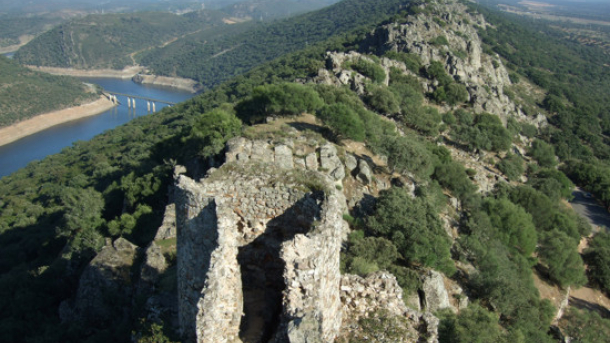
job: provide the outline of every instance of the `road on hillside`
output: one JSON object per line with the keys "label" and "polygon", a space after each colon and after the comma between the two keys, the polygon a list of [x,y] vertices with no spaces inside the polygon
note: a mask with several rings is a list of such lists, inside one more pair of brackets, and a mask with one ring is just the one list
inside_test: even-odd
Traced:
{"label": "road on hillside", "polygon": [[588,193],[577,187],[576,187],[572,194],[575,198],[570,202],[573,209],[580,215],[587,219],[593,227],[594,232],[598,232],[598,227],[603,227],[610,228],[610,213],[601,205],[595,200],[595,198]]}

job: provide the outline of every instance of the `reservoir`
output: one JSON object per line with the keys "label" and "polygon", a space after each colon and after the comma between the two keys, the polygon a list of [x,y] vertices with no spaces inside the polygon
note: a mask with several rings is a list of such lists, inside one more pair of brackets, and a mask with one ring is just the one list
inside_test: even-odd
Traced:
{"label": "reservoir", "polygon": [[[26,137],[14,142],[0,147],[0,177],[8,175],[35,160],[40,160],[49,155],[60,152],[64,148],[70,146],[76,141],[86,141],[105,131],[126,123],[137,117],[154,114],[147,113],[147,101],[136,99],[136,110],[127,107],[127,98],[123,96],[117,96],[121,105],[101,114],[61,124]],[[178,103],[193,97],[192,93],[174,88],[137,84],[128,79],[127,80],[104,78],[81,78],[84,82],[98,84],[107,91],[128,94]],[[157,111],[168,105],[156,102],[155,106]]]}

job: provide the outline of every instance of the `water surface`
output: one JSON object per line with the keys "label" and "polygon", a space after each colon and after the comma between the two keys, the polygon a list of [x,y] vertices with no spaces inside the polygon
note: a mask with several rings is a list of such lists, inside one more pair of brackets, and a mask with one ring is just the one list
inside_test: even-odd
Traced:
{"label": "water surface", "polygon": [[[146,101],[136,100],[136,110],[127,107],[127,98],[118,95],[118,100],[123,104],[101,114],[58,125],[48,129],[23,138],[7,145],[0,146],[0,177],[6,176],[33,161],[42,159],[48,155],[60,152],[63,148],[71,146],[73,142],[80,140],[89,140],[98,134],[128,122],[136,117],[155,114],[148,114]],[[85,82],[97,84],[110,91],[135,95],[178,103],[192,97],[192,93],[172,88],[137,84],[129,80],[125,80],[105,78],[81,78]],[[168,105],[156,102],[156,111]]]}

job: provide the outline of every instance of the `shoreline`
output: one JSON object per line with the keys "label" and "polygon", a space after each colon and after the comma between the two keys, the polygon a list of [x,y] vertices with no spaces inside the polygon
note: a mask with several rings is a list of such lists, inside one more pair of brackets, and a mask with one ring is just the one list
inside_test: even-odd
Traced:
{"label": "shoreline", "polygon": [[43,72],[54,75],[59,75],[79,77],[92,77],[109,78],[130,79],[145,69],[142,67],[136,66],[124,68],[123,70],[105,69],[86,70],[70,68],[48,67],[40,66],[26,65],[25,67],[35,71]]}
{"label": "shoreline", "polygon": [[6,127],[0,128],[0,146],[3,146],[25,137],[52,127],[57,125],[102,113],[115,107],[115,104],[104,96],[100,96],[97,100],[81,105],[42,114],[36,116]]}
{"label": "shoreline", "polygon": [[169,87],[196,93],[201,90],[200,85],[195,81],[191,79],[176,77],[172,77],[143,74],[145,68],[141,66],[137,66],[127,67],[122,70],[106,69],[96,69],[88,70],[69,68],[50,67],[27,65],[25,66],[32,70],[51,74],[78,77],[97,77],[102,78],[131,79],[135,82],[141,84],[149,84],[159,86]]}

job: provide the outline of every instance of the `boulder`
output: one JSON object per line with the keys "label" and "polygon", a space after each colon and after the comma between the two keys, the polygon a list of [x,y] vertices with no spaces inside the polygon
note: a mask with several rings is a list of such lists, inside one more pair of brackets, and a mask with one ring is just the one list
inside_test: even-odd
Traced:
{"label": "boulder", "polygon": [[426,311],[431,312],[446,308],[451,308],[448,293],[445,287],[442,274],[434,270],[430,270],[424,275],[422,285],[422,290],[424,294],[425,305]]}
{"label": "boulder", "polygon": [[358,172],[356,176],[356,178],[364,184],[367,185],[372,181],[372,172],[370,168],[368,163],[363,159],[358,160]]}

